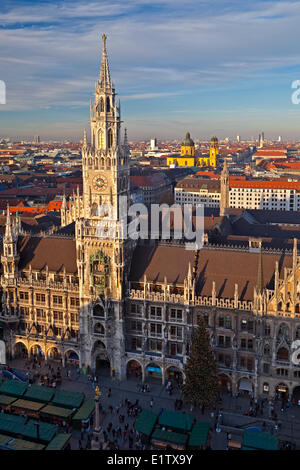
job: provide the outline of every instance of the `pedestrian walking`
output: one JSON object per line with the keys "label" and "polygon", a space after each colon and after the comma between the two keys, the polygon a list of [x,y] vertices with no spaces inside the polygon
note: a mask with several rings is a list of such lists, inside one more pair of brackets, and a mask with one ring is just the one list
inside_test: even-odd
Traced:
{"label": "pedestrian walking", "polygon": [[154,403],[153,396],[150,401],[150,407],[152,408]]}

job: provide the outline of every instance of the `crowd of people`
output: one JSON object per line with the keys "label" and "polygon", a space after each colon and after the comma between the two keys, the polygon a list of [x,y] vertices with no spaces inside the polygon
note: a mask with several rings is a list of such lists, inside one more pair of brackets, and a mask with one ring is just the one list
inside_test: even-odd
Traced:
{"label": "crowd of people", "polygon": [[[126,398],[116,406],[109,404],[106,409],[100,404],[101,420],[102,424],[97,441],[97,447],[102,450],[139,449],[146,449],[146,444],[142,442],[140,433],[134,429],[136,421],[142,409],[137,398],[133,403],[127,398]],[[106,394],[107,398],[111,398],[111,389],[107,389]],[[78,445],[82,450],[82,439],[80,439]],[[113,424],[112,421],[116,421],[117,418],[117,424]],[[103,423],[108,421],[108,424],[104,425]]]}

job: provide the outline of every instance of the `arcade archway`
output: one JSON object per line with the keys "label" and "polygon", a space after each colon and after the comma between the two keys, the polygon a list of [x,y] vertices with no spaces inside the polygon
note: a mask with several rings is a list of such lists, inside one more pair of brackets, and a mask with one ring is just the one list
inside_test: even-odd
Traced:
{"label": "arcade archway", "polygon": [[34,344],[36,345],[32,345],[30,349],[30,356],[39,359],[44,359],[45,357],[45,356],[44,352],[42,348],[39,344]]}
{"label": "arcade archway", "polygon": [[171,366],[166,369],[166,380],[169,381],[170,381],[175,385],[181,386],[183,382],[183,374],[181,370],[177,367],[173,366]]}
{"label": "arcade archway", "polygon": [[72,364],[79,365],[79,355],[73,350],[69,350],[65,352],[65,361],[68,363]]}
{"label": "arcade archway", "polygon": [[220,389],[221,393],[227,393],[231,391],[232,389],[232,382],[230,378],[225,374],[219,374],[218,377],[218,385]]}
{"label": "arcade archway", "polygon": [[253,393],[253,385],[249,379],[245,377],[242,377],[238,382],[238,386],[237,388],[239,393],[243,395],[248,395],[252,393]]}
{"label": "arcade archway", "polygon": [[111,367],[110,362],[107,356],[102,355],[104,354],[100,354],[95,357],[95,369],[96,375],[103,376],[107,376],[107,377],[111,375]]}
{"label": "arcade archway", "polygon": [[283,402],[285,402],[289,397],[289,389],[286,384],[282,383],[281,383],[277,385],[275,391],[275,395],[276,399],[280,400]]}
{"label": "arcade archway", "polygon": [[14,358],[18,359],[19,358],[23,358],[23,359],[28,357],[28,352],[27,348],[24,343],[20,342],[17,342],[14,346]]}
{"label": "arcade archway", "polygon": [[142,367],[140,363],[138,361],[134,360],[129,360],[126,367],[126,375],[127,379],[138,379],[142,377]]}
{"label": "arcade archway", "polygon": [[300,386],[296,386],[293,390],[292,398],[292,402],[297,405],[300,404]]}
{"label": "arcade archway", "polygon": [[149,363],[146,367],[146,375],[147,381],[152,381],[158,383],[156,382],[161,382],[163,378],[162,373],[162,369],[158,364],[154,363]]}
{"label": "arcade archway", "polygon": [[56,348],[58,347],[52,347],[48,349],[47,354],[47,359],[55,361],[61,362],[62,358],[61,352]]}
{"label": "arcade archway", "polygon": [[94,343],[93,352],[94,362],[94,366],[96,375],[109,376],[111,375],[111,366],[110,361],[108,357],[105,344],[101,341],[99,340]]}

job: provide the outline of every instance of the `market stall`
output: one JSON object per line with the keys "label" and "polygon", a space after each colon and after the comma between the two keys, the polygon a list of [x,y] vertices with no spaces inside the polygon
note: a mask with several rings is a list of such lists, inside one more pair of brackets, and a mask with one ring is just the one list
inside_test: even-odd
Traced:
{"label": "market stall", "polygon": [[136,431],[138,431],[142,436],[142,440],[146,441],[150,436],[151,435],[156,423],[157,423],[158,418],[158,414],[155,413],[150,410],[144,409],[143,409],[140,414],[136,422],[134,427]]}
{"label": "market stall", "polygon": [[0,394],[5,395],[12,396],[18,398],[22,397],[28,387],[28,383],[19,382],[14,380],[5,380],[0,387]]}
{"label": "market stall", "polygon": [[277,450],[279,449],[277,437],[269,433],[261,432],[247,429],[244,433],[242,446],[242,450]]}
{"label": "market stall", "polygon": [[73,414],[74,416],[75,411],[68,408],[64,408],[59,406],[54,406],[51,404],[44,406],[40,413],[41,418],[48,421],[48,422],[53,423],[60,425],[65,421],[68,424],[70,424]]}
{"label": "market stall", "polygon": [[193,425],[192,432],[191,432],[188,443],[188,448],[193,449],[200,449],[202,450],[206,448],[209,443],[209,437],[210,423],[208,422],[198,422]]}
{"label": "market stall", "polygon": [[29,400],[44,403],[48,403],[53,397],[55,393],[55,389],[45,386],[36,385],[32,385],[27,388],[23,398]]}
{"label": "market stall", "polygon": [[45,405],[41,403],[22,399],[17,399],[12,403],[10,407],[12,412],[15,414],[21,415],[25,415],[25,413],[28,417],[35,418],[39,419],[39,413],[40,411]]}
{"label": "market stall", "polygon": [[158,423],[160,427],[164,427],[168,430],[183,432],[187,432],[191,431],[194,419],[194,418],[191,414],[187,414],[175,411],[168,410],[164,410],[159,417]]}
{"label": "market stall", "polygon": [[4,410],[5,411],[9,410],[11,405],[15,400],[16,402],[16,397],[14,397],[6,395],[0,395],[0,408]]}
{"label": "market stall", "polygon": [[85,396],[83,393],[77,392],[73,392],[62,390],[58,390],[60,391],[56,391],[54,398],[52,400],[51,404],[55,406],[60,406],[65,408],[74,409],[74,408],[79,409],[82,404],[84,400]]}
{"label": "market stall", "polygon": [[90,399],[85,401],[75,414],[72,419],[72,424],[73,422],[74,427],[79,428],[88,428],[90,424],[90,420],[93,415],[95,411],[95,401],[94,399]]}
{"label": "market stall", "polygon": [[70,450],[70,443],[72,436],[72,434],[68,434],[64,433],[66,434],[57,434],[47,446],[45,450],[50,450],[54,451],[63,450]]}
{"label": "market stall", "polygon": [[171,448],[175,450],[184,450],[188,439],[188,435],[180,433],[169,431],[165,431],[161,429],[156,429],[153,433],[151,437],[151,444],[157,449],[162,449]]}

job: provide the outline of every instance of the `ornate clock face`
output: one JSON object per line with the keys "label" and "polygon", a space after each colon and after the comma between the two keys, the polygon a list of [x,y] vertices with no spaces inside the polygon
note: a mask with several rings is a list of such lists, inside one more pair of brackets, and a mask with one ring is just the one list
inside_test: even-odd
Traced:
{"label": "ornate clock face", "polygon": [[93,183],[94,189],[98,190],[99,191],[105,190],[107,186],[107,182],[106,178],[102,175],[94,178]]}

